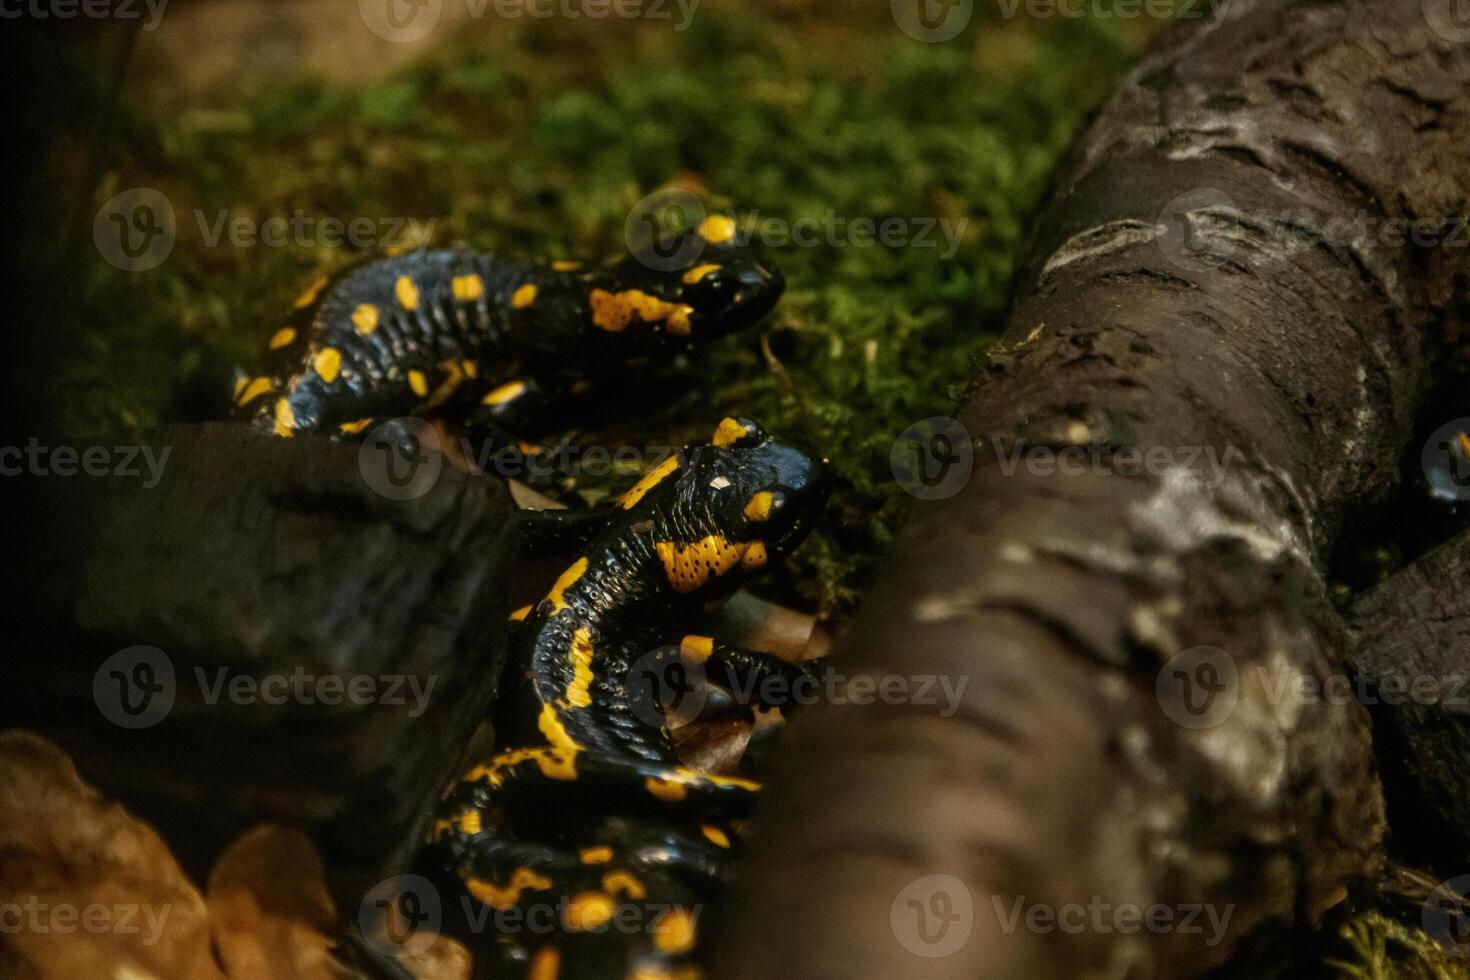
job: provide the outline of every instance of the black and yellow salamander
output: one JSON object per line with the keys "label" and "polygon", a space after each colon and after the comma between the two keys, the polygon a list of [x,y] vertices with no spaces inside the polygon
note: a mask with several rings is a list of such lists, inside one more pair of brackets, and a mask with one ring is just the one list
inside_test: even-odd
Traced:
{"label": "black and yellow salamander", "polygon": [[[571,391],[636,362],[752,326],[772,310],[785,286],[782,276],[737,239],[733,219],[715,213],[692,232],[598,264],[512,260],[466,249],[426,249],[370,260],[314,282],[296,299],[293,311],[271,336],[261,369],[237,378],[234,394],[235,410],[283,438],[305,430],[348,436],[359,434],[380,420],[439,408],[463,421],[466,431],[514,446],[514,435],[534,429]],[[669,255],[697,257],[680,268],[670,268]]]}
{"label": "black and yellow salamander", "polygon": [[640,980],[687,980],[700,976],[701,941],[712,929],[738,840],[730,822],[746,815],[759,785],[747,779],[698,772],[680,765],[667,726],[631,693],[641,674],[661,675],[679,666],[728,691],[755,692],[752,707],[791,706],[791,693],[815,681],[815,660],[798,665],[699,635],[680,635],[699,614],[730,595],[743,579],[784,558],[805,536],[823,509],[830,481],[825,462],[773,440],[750,420],[727,418],[708,441],[671,455],[619,498],[604,526],[538,603],[512,615],[519,621],[495,725],[499,754],[469,770],[447,797],[432,832],[431,852],[491,914],[515,912],[515,927],[496,930],[505,974],[540,980],[628,977]]}

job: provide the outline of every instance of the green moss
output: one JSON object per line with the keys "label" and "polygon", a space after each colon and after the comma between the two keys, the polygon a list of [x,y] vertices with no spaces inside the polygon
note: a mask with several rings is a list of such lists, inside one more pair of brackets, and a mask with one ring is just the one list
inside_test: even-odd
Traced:
{"label": "green moss", "polygon": [[1349,950],[1342,958],[1327,961],[1343,980],[1459,980],[1467,975],[1464,958],[1453,958],[1424,932],[1409,927],[1376,911],[1369,910],[1356,916],[1341,928],[1340,937]]}

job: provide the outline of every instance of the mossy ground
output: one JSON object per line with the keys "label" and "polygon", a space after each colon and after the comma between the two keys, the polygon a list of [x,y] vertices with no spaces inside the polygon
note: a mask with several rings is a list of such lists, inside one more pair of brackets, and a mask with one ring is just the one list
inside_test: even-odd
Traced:
{"label": "mossy ground", "polygon": [[[56,407],[67,431],[79,439],[224,412],[232,367],[250,364],[302,283],[353,258],[353,247],[330,247],[314,232],[282,247],[207,241],[217,218],[352,218],[433,220],[432,241],[554,257],[596,257],[624,248],[624,221],[639,199],[659,188],[679,184],[755,229],[763,220],[943,219],[960,232],[956,247],[890,247],[826,241],[770,248],[790,284],[778,314],[765,336],[733,338],[679,366],[629,420],[576,430],[576,440],[610,446],[633,430],[652,444],[702,437],[723,413],[749,414],[783,437],[825,450],[841,480],[826,522],[789,568],[787,584],[829,615],[851,610],[908,503],[889,471],[893,437],[914,421],[945,412],[1002,325],[1014,255],[1062,150],[1137,52],[1153,25],[1117,19],[1003,20],[983,12],[956,43],[921,44],[896,29],[885,4],[785,2],[736,7],[711,0],[685,32],[588,23],[504,25],[495,35],[449,39],[426,58],[365,86],[347,87],[322,78],[286,77],[223,106],[160,116],[135,107],[122,133],[118,166],[99,191],[98,203],[122,187],[148,185],[166,193],[178,219],[178,244],[166,263],[149,273],[129,274],[97,262],[85,282],[89,315],[77,356],[57,378]],[[1351,930],[1344,977],[1439,976],[1429,968],[1392,974],[1386,964],[1420,957],[1376,919]],[[609,481],[586,476],[577,487],[595,496]]]}
{"label": "mossy ground", "polygon": [[[723,413],[748,413],[780,435],[828,452],[842,480],[829,518],[792,570],[809,597],[829,613],[849,610],[906,503],[887,462],[894,436],[914,421],[945,411],[1000,327],[1014,253],[1061,150],[1134,54],[1143,34],[1138,22],[1061,20],[1041,29],[1000,22],[971,25],[974,44],[924,44],[898,31],[886,10],[854,7],[802,16],[702,8],[686,32],[527,28],[491,47],[478,37],[446,43],[424,60],[360,89],[311,78],[286,79],[226,109],[186,111],[162,120],[137,113],[126,135],[122,167],[100,194],[141,183],[164,191],[177,214],[178,245],[158,270],[130,275],[101,265],[89,286],[99,314],[86,340],[97,356],[78,359],[60,380],[68,429],[86,433],[223,409],[228,366],[251,364],[280,310],[316,271],[346,262],[355,249],[326,247],[307,233],[307,245],[235,247],[207,241],[219,216],[432,221],[434,241],[557,257],[598,256],[624,249],[624,221],[640,198],[661,187],[683,185],[757,231],[764,221],[835,223],[837,235],[769,249],[790,283],[779,313],[764,337],[744,336],[702,353],[659,390],[667,393],[651,415],[640,404],[639,442],[698,438]],[[902,218],[910,235],[941,219],[959,236],[952,250],[937,226],[924,247],[848,243],[848,222]],[[584,428],[577,439],[616,445],[606,432]]]}

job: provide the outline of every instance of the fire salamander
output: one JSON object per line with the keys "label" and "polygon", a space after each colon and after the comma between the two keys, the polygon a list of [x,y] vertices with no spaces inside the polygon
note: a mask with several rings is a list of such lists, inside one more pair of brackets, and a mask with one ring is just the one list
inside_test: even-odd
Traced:
{"label": "fire salamander", "polygon": [[676,664],[730,691],[757,691],[757,707],[777,706],[814,671],[814,660],[796,666],[773,656],[734,647],[703,635],[679,635],[693,617],[731,594],[745,578],[784,558],[805,536],[824,505],[830,483],[825,463],[771,439],[754,422],[729,418],[720,423],[711,441],[670,456],[619,498],[604,527],[536,605],[518,611],[507,684],[495,720],[500,753],[468,771],[447,797],[431,835],[431,854],[458,875],[468,893],[495,913],[520,916],[497,937],[511,973],[534,980],[628,977],[643,980],[689,980],[700,975],[701,940],[710,933],[737,839],[729,821],[746,816],[759,785],[747,779],[704,773],[679,765],[665,720],[632,694],[641,675],[659,676]]}
{"label": "fire salamander", "polygon": [[[517,261],[465,249],[419,250],[369,261],[312,283],[296,300],[293,311],[271,337],[261,370],[236,380],[234,410],[279,437],[307,430],[352,437],[383,419],[440,408],[457,408],[468,433],[514,448],[514,433],[532,431],[568,394],[628,364],[751,326],[772,310],[784,287],[782,276],[736,240],[734,221],[718,213],[706,219],[696,231],[599,264]],[[671,255],[693,255],[696,260],[682,268],[669,269]]]}

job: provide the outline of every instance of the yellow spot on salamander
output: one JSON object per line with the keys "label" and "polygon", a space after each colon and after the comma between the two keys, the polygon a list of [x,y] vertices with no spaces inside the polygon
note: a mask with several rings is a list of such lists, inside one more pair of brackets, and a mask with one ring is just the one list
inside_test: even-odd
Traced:
{"label": "yellow spot on salamander", "polygon": [[741,558],[741,567],[746,570],[754,570],[764,567],[768,560],[768,554],[764,543],[760,541],[754,541],[749,544]]}
{"label": "yellow spot on salamander", "polygon": [[311,282],[303,292],[299,294],[294,303],[295,308],[300,309],[311,305],[328,282],[328,276],[322,275]]}
{"label": "yellow spot on salamander", "polygon": [[640,900],[646,896],[646,889],[640,880],[630,872],[618,870],[606,873],[601,880],[603,890],[614,895],[624,891],[631,900]]}
{"label": "yellow spot on salamander", "polygon": [[344,422],[339,425],[339,430],[345,434],[356,434],[360,433],[373,423],[373,418],[369,417],[350,422]]}
{"label": "yellow spot on salamander", "polygon": [[557,980],[559,971],[560,955],[559,950],[554,947],[548,946],[540,949],[533,956],[526,975],[526,980]]}
{"label": "yellow spot on salamander", "polygon": [[548,778],[563,781],[574,781],[577,777],[575,762],[575,752],[554,749],[538,752],[535,759],[542,774]]}
{"label": "yellow spot on salamander", "polygon": [[565,570],[558,578],[546,596],[546,600],[550,602],[552,607],[551,611],[553,615],[567,608],[565,593],[586,571],[588,566],[588,560],[585,556],[580,558]]}
{"label": "yellow spot on salamander", "polygon": [[477,361],[467,359],[462,362],[462,369],[465,376],[472,379],[478,376],[479,365]]}
{"label": "yellow spot on salamander", "polygon": [[727,417],[719,423],[711,439],[711,445],[718,447],[728,447],[736,444],[751,435],[750,430],[741,422],[735,418]]}
{"label": "yellow spot on salamander", "polygon": [[687,336],[690,332],[690,317],[694,308],[685,304],[669,303],[640,290],[632,289],[614,293],[600,288],[592,289],[589,299],[594,324],[604,330],[617,333],[625,330],[635,319],[649,323],[663,323],[667,333]]}
{"label": "yellow spot on salamander", "polygon": [[513,621],[520,622],[524,621],[527,617],[532,609],[534,605],[525,605],[515,610],[510,614],[509,619]]}
{"label": "yellow spot on salamander", "polygon": [[705,275],[720,268],[719,264],[709,263],[694,266],[685,272],[682,278],[684,283],[692,285],[700,281]]}
{"label": "yellow spot on salamander", "polygon": [[565,924],[570,931],[586,931],[600,927],[610,920],[617,905],[612,897],[602,892],[588,891],[574,896],[568,901],[565,912]]}
{"label": "yellow spot on salamander", "polygon": [[411,278],[405,275],[398,277],[395,283],[395,295],[399,303],[404,309],[412,311],[418,308],[420,300],[420,292]]}
{"label": "yellow spot on salamander", "polygon": [[410,369],[407,374],[407,379],[410,387],[414,393],[420,397],[426,396],[429,390],[426,377],[423,372],[415,369]]}
{"label": "yellow spot on salamander", "polygon": [[726,215],[715,214],[708,216],[699,226],[696,232],[708,242],[717,244],[726,242],[734,238],[737,230],[735,222]]}
{"label": "yellow spot on salamander", "polygon": [[567,260],[558,260],[551,263],[554,271],[573,271],[582,267],[582,262]]}
{"label": "yellow spot on salamander", "polygon": [[463,811],[457,817],[457,828],[466,835],[480,834],[483,828],[481,811],[471,808]]}
{"label": "yellow spot on salamander", "polygon": [[774,504],[774,493],[770,491],[759,491],[748,500],[743,512],[747,519],[758,522],[769,520]]}
{"label": "yellow spot on salamander", "polygon": [[581,849],[579,853],[579,860],[584,864],[604,864],[610,862],[613,856],[612,848],[608,846],[595,846]]}
{"label": "yellow spot on salamander", "polygon": [[709,840],[717,846],[724,848],[728,848],[732,845],[728,834],[722,829],[713,825],[705,824],[700,826],[702,834]]}
{"label": "yellow spot on salamander", "polygon": [[673,971],[660,966],[648,965],[638,965],[628,974],[625,980],[704,980],[704,973],[697,965],[684,965]]}
{"label": "yellow spot on salamander", "polygon": [[696,918],[689,910],[676,907],[665,912],[653,927],[653,940],[655,947],[668,954],[679,954],[687,952],[693,947],[696,936]]}
{"label": "yellow spot on salamander", "polygon": [[479,878],[466,879],[466,889],[477,899],[483,903],[497,909],[504,910],[514,905],[519,899],[522,891],[527,889],[548,890],[552,888],[552,880],[528,868],[520,867],[513,872],[510,882],[503,886],[499,886]]}
{"label": "yellow spot on salamander", "polygon": [[679,468],[679,459],[677,454],[671,454],[646,474],[632,487],[619,497],[619,506],[625,510],[630,510],[649,492],[671,474]]}
{"label": "yellow spot on salamander", "polygon": [[680,777],[690,781],[703,781],[714,785],[741,789],[751,791],[757,791],[761,788],[759,783],[745,778],[706,773],[702,774],[687,770],[680,770]]}
{"label": "yellow spot on salamander", "polygon": [[479,299],[484,293],[484,282],[478,274],[467,274],[453,277],[451,284],[451,288],[454,299],[460,302],[471,302]]}
{"label": "yellow spot on salamander", "polygon": [[289,345],[295,340],[297,333],[295,329],[290,327],[284,327],[275,332],[271,338],[268,345],[270,350],[275,350]]}
{"label": "yellow spot on salamander", "polygon": [[282,437],[290,437],[294,434],[295,422],[294,413],[287,398],[283,397],[276,400],[274,412],[274,435]]}
{"label": "yellow spot on salamander", "polygon": [[374,332],[379,324],[379,312],[376,306],[369,304],[360,304],[355,309],[351,317],[357,332],[363,335],[368,335]]}
{"label": "yellow spot on salamander", "polygon": [[511,308],[520,309],[525,308],[533,304],[537,296],[538,288],[534,283],[525,283],[518,287],[511,296]]}
{"label": "yellow spot on salamander", "polygon": [[687,795],[687,789],[681,782],[649,776],[645,780],[645,787],[649,793],[661,800],[668,802],[678,802],[684,800]]}
{"label": "yellow spot on salamander", "polygon": [[522,381],[511,381],[494,388],[483,397],[482,404],[492,406],[497,406],[505,404],[515,399],[525,392],[526,384]]}
{"label": "yellow spot on salamander", "polygon": [[573,707],[585,708],[591,705],[590,686],[594,678],[592,667],[594,651],[589,628],[583,627],[576,630],[571,641],[569,652],[569,658],[573,673],[572,679],[567,686],[566,702]]}
{"label": "yellow spot on salamander", "polygon": [[680,651],[683,658],[695,663],[705,663],[713,653],[714,641],[712,637],[700,635],[687,635],[680,641]]}
{"label": "yellow spot on salamander", "polygon": [[313,361],[314,369],[324,382],[331,383],[336,379],[340,371],[341,363],[341,354],[336,348],[326,347],[317,353]]}
{"label": "yellow spot on salamander", "polygon": [[266,377],[257,377],[242,386],[237,398],[238,405],[243,406],[271,390],[273,386],[271,379]]}
{"label": "yellow spot on salamander", "polygon": [[1458,442],[1460,450],[1466,459],[1470,459],[1470,434],[1463,432],[1458,434]]}
{"label": "yellow spot on salamander", "polygon": [[[743,562],[748,550],[760,542],[748,543],[731,542],[721,535],[711,535],[688,545],[679,545],[671,541],[655,542],[655,548],[663,563],[669,583],[678,592],[690,592],[705,584],[711,576],[719,577]],[[762,545],[759,561],[764,563],[764,549]]]}
{"label": "yellow spot on salamander", "polygon": [[538,720],[538,729],[553,746],[573,757],[568,763],[571,774],[564,778],[575,779],[575,755],[580,748],[574,739],[562,724],[552,704],[544,704]]}

